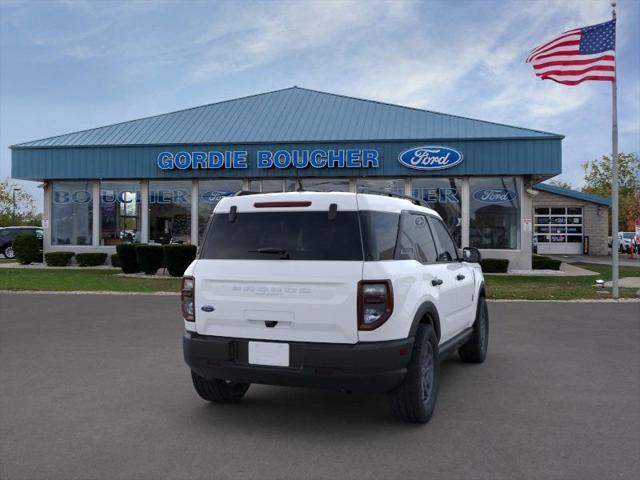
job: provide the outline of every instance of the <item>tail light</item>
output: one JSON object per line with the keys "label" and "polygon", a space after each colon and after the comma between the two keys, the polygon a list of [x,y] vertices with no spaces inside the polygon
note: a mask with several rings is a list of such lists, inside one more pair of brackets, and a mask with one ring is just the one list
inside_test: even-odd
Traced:
{"label": "tail light", "polygon": [[191,322],[195,322],[195,278],[186,276],[182,280],[181,296],[182,314],[185,321]]}
{"label": "tail light", "polygon": [[393,294],[392,285],[390,280],[369,280],[367,281],[360,281],[358,285],[358,302],[357,309],[359,330],[374,330],[384,323],[391,315],[393,311]]}

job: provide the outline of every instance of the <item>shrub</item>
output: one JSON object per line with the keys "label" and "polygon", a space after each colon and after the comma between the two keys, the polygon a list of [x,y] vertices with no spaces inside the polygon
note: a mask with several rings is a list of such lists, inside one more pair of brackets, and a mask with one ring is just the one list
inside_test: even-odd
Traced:
{"label": "shrub", "polygon": [[69,252],[55,251],[53,252],[49,252],[44,255],[46,263],[50,266],[63,267],[68,265],[70,260],[76,254],[73,252]]}
{"label": "shrub", "polygon": [[23,234],[25,233],[16,235],[12,245],[16,257],[20,264],[26,265],[36,261],[41,261],[42,257],[40,251],[40,243],[36,236],[32,234]]}
{"label": "shrub", "polygon": [[136,244],[120,244],[116,246],[117,254],[121,268],[124,273],[136,273],[140,271],[137,261],[136,248]]}
{"label": "shrub", "polygon": [[136,245],[135,249],[137,262],[140,270],[147,274],[154,275],[161,266],[163,262],[163,249],[161,246],[143,245]]}
{"label": "shrub", "polygon": [[562,262],[548,257],[535,255],[532,258],[532,268],[535,270],[559,270]]}
{"label": "shrub", "polygon": [[81,267],[95,266],[104,265],[107,257],[107,253],[77,253],[76,256],[76,260]]}
{"label": "shrub", "polygon": [[164,262],[170,275],[175,277],[179,277],[183,276],[186,269],[195,258],[197,251],[197,247],[194,245],[171,244],[163,246],[164,254]]}
{"label": "shrub", "polygon": [[509,260],[505,259],[486,258],[481,260],[481,265],[483,273],[507,273],[508,270]]}
{"label": "shrub", "polygon": [[118,254],[116,253],[117,254],[112,254],[110,258],[111,265],[116,268],[120,268],[121,266],[120,260]]}

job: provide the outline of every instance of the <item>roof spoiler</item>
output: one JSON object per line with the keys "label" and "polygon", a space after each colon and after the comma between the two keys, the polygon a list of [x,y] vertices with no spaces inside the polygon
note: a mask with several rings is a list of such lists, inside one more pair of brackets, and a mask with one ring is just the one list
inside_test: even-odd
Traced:
{"label": "roof spoiler", "polygon": [[364,192],[360,192],[358,193],[373,194],[378,195],[398,198],[408,200],[412,202],[413,204],[433,209],[429,204],[429,203],[417,197],[406,195],[388,191],[381,191],[369,190]]}

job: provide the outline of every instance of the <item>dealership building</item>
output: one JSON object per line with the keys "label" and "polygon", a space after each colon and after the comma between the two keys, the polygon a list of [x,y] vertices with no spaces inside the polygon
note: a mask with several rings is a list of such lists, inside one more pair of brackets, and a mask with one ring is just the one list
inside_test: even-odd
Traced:
{"label": "dealership building", "polygon": [[509,259],[511,269],[530,269],[533,246],[541,253],[607,253],[607,213],[609,199],[539,183],[561,173],[561,135],[295,87],[19,144],[12,146],[12,178],[44,182],[44,251],[92,251],[115,252],[115,245],[125,242],[160,243],[178,242],[198,244],[216,201],[237,191],[272,192],[304,190],[367,192],[386,191],[420,197],[441,214],[459,246],[479,247],[484,257]]}

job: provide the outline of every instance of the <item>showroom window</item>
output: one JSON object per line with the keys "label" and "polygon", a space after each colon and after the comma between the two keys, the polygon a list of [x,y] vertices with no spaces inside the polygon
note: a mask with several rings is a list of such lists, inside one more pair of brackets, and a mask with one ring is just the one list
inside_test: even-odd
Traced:
{"label": "showroom window", "polygon": [[92,192],[93,182],[54,182],[52,190],[51,235],[51,245],[92,245],[93,201],[93,196]]}
{"label": "showroom window", "polygon": [[518,249],[520,242],[520,204],[519,191],[516,178],[512,177],[494,177],[490,178],[470,178],[470,246],[485,249]]}
{"label": "showroom window", "polygon": [[359,193],[378,192],[392,192],[401,195],[405,195],[405,181],[402,179],[358,179],[356,183],[357,185],[357,190]]}
{"label": "showroom window", "polygon": [[285,181],[286,185],[286,191],[296,191],[301,183],[303,190],[327,192],[330,191],[349,192],[349,179],[318,178],[313,179],[307,178],[302,178],[300,179],[288,179]]}
{"label": "showroom window", "polygon": [[242,179],[227,179],[225,180],[209,180],[199,181],[198,196],[198,232],[199,244],[208,222],[209,218],[218,202],[225,196],[231,196],[242,189]]}
{"label": "showroom window", "polygon": [[454,178],[413,178],[412,182],[413,196],[420,198],[427,202],[429,206],[439,213],[452,236],[458,247],[461,247],[461,240],[462,234],[461,227],[462,223],[461,216],[461,202],[462,180]]}
{"label": "showroom window", "polygon": [[100,245],[116,245],[122,243],[140,242],[140,230],[141,192],[140,181],[125,181],[121,182],[102,182],[100,186]]}
{"label": "showroom window", "polygon": [[149,242],[162,244],[173,243],[189,243],[191,239],[191,181],[149,181]]}
{"label": "showroom window", "polygon": [[268,193],[283,192],[284,190],[284,183],[282,179],[267,179],[263,180],[250,180],[249,185],[251,193],[252,192]]}

